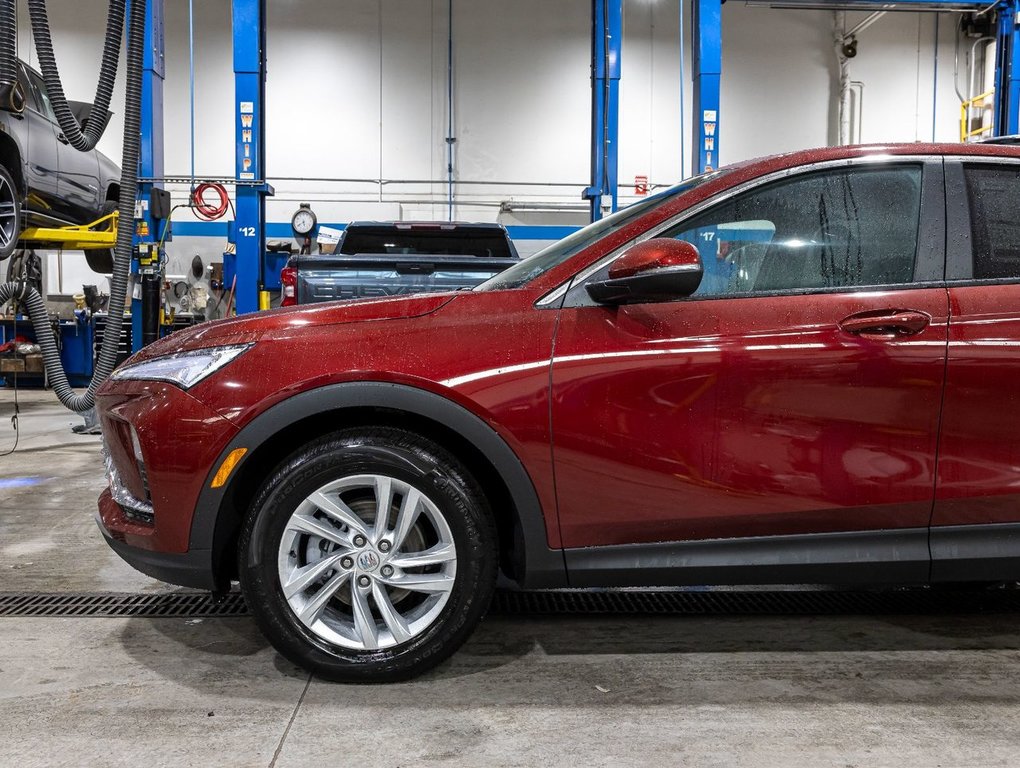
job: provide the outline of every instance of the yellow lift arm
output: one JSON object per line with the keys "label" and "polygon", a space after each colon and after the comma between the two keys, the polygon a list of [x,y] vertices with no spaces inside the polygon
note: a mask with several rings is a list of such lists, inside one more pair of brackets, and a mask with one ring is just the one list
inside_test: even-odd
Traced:
{"label": "yellow lift arm", "polygon": [[54,248],[71,250],[112,249],[116,244],[119,213],[115,211],[88,224],[77,226],[55,227],[33,227],[25,229],[18,240],[28,243],[53,246]]}

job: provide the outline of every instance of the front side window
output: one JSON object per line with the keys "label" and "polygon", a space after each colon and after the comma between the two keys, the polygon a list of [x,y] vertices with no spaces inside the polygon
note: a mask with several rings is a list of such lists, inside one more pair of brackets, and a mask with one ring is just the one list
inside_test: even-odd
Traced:
{"label": "front side window", "polygon": [[964,170],[970,213],[972,237],[973,275],[975,279],[999,279],[1020,278],[1020,170],[1020,166],[967,166]]}
{"label": "front side window", "polygon": [[922,173],[920,164],[861,168],[853,167],[812,173],[772,183],[739,195],[659,235],[686,240],[699,248],[705,276],[695,296],[701,297],[764,293],[792,290],[821,290],[909,283],[913,278],[919,227]]}
{"label": "front side window", "polygon": [[48,92],[45,83],[41,77],[33,71],[29,70],[27,73],[32,86],[38,108],[40,112],[51,120],[56,121],[56,117],[49,99]]}

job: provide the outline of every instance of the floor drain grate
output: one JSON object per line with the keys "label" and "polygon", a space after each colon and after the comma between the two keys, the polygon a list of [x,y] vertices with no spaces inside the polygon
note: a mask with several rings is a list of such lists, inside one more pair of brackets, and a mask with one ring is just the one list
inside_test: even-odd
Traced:
{"label": "floor drain grate", "polygon": [[0,593],[0,617],[218,617],[247,616],[247,608],[240,593],[229,593],[221,599],[215,599],[208,593],[179,592],[151,594],[103,593]]}
{"label": "floor drain grate", "polygon": [[[638,614],[647,615],[806,615],[976,614],[1020,613],[1020,591],[1011,588],[982,591],[899,590],[895,591],[820,591],[814,590],[754,591],[645,591],[631,590],[536,592],[497,591],[491,612],[504,615]],[[218,599],[200,591],[149,594],[107,593],[0,593],[0,617],[235,617],[249,615],[242,594],[233,592]]]}

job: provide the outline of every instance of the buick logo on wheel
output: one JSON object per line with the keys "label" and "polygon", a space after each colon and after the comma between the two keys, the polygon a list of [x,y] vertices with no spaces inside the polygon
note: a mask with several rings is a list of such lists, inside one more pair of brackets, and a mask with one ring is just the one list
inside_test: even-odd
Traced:
{"label": "buick logo on wheel", "polygon": [[370,571],[375,570],[378,566],[380,562],[379,556],[374,551],[363,551],[358,558],[358,564],[363,570]]}

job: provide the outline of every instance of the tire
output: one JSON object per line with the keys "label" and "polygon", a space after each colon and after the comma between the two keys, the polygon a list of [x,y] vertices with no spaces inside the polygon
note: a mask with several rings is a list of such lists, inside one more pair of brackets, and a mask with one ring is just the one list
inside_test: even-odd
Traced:
{"label": "tire", "polygon": [[[261,631],[284,657],[322,678],[342,682],[369,683],[405,680],[435,667],[463,644],[487,610],[496,584],[497,536],[489,506],[478,484],[455,457],[431,441],[413,433],[393,428],[360,428],[333,433],[291,454],[270,476],[257,493],[242,527],[238,548],[240,588]],[[389,499],[387,521],[381,528],[375,523],[378,498]]]}
{"label": "tire", "polygon": [[18,248],[18,239],[22,231],[21,200],[14,181],[8,170],[0,165],[0,262],[9,258]]}
{"label": "tire", "polygon": [[[86,259],[88,265],[92,271],[101,274],[112,274],[115,261],[115,249],[88,249],[84,251]],[[110,214],[118,209],[118,201],[114,200],[109,200],[104,204],[100,218]]]}

